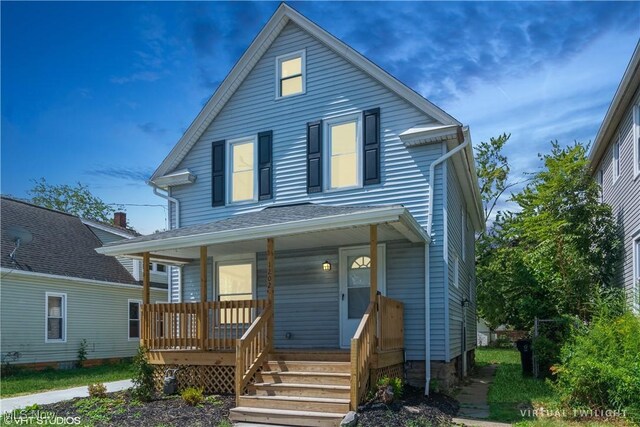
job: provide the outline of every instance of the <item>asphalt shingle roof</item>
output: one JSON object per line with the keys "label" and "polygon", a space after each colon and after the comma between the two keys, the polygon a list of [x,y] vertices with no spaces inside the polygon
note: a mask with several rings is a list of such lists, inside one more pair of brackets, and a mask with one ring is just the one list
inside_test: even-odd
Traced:
{"label": "asphalt shingle roof", "polygon": [[403,207],[398,205],[388,206],[334,206],[306,203],[302,204],[275,206],[265,208],[259,211],[244,213],[227,218],[203,224],[194,225],[130,239],[110,243],[104,246],[115,246],[132,243],[153,241],[176,237],[182,237],[219,232],[237,230],[255,227],[280,224],[290,222],[308,220],[326,217],[331,217],[346,214],[352,214],[387,209],[391,207]]}
{"label": "asphalt shingle roof", "polygon": [[[69,214],[40,207],[3,196],[0,203],[1,223],[0,265],[4,268],[103,281],[130,284],[138,284],[131,275],[114,257],[98,254],[94,249],[101,246],[101,242],[79,218]],[[31,242],[21,245],[16,254],[16,264],[8,257],[15,247],[15,241],[10,237],[9,229],[13,226],[18,226],[30,232],[33,238]]]}

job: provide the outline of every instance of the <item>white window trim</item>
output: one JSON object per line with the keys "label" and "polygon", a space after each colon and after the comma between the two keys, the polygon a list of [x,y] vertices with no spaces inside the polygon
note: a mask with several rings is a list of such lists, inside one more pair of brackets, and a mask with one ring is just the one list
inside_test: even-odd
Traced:
{"label": "white window trim", "polygon": [[[275,75],[275,98],[276,100],[292,98],[293,97],[303,95],[306,93],[306,49],[282,55],[276,57],[275,62],[275,66],[276,70]],[[292,59],[297,57],[301,57],[302,91],[294,94],[282,96],[280,92],[281,69],[280,64],[285,61]]]}
{"label": "white window trim", "polygon": [[256,253],[252,254],[248,254],[219,257],[214,259],[213,278],[214,287],[213,292],[213,296],[215,301],[219,300],[220,292],[219,294],[218,271],[218,267],[221,265],[233,265],[250,263],[252,266],[252,299],[256,299],[257,293],[257,270]]}
{"label": "white window trim", "polygon": [[[617,137],[612,146],[612,183],[615,184],[618,180],[620,176],[620,157],[621,141],[621,137],[619,133],[618,133]],[[617,145],[617,150],[615,149]]]}
{"label": "white window trim", "polygon": [[596,173],[596,181],[598,185],[599,189],[599,193],[598,198],[599,202],[602,203],[604,202],[604,173],[602,168],[600,168]]}
{"label": "white window trim", "polygon": [[461,211],[461,239],[462,247],[461,245],[462,255],[462,262],[466,261],[466,257],[467,241],[466,243],[467,235],[467,219],[466,212],[463,208]]}
{"label": "white window trim", "polygon": [[[47,292],[45,294],[45,325],[44,329],[45,333],[45,343],[67,343],[67,293]],[[49,311],[48,302],[50,296],[55,297],[61,297],[62,301],[61,307],[62,311],[63,327],[63,339],[48,339],[48,327]]]}
{"label": "white window trim", "polygon": [[[362,134],[362,112],[359,112],[322,119],[323,127],[322,131],[323,145],[323,154],[325,161],[323,161],[323,184],[324,192],[336,192],[361,188],[363,187],[362,168],[363,137]],[[331,188],[331,157],[330,136],[329,127],[335,125],[352,122],[356,121],[356,174],[357,182],[355,186]]]}
{"label": "white window trim", "polygon": [[[251,204],[258,201],[258,151],[257,136],[255,135],[235,139],[227,141],[225,149],[226,153],[225,157],[226,157],[225,179],[226,193],[226,205],[234,205]],[[248,200],[236,201],[232,201],[232,177],[233,171],[232,146],[241,143],[246,143],[250,142],[254,144],[253,153],[254,160],[253,169],[253,178],[254,183],[253,188],[253,198]]]}
{"label": "white window trim", "polygon": [[[151,262],[153,263],[150,263],[151,268],[149,271],[156,274],[167,274],[167,269],[170,267],[166,264],[162,263]],[[165,271],[163,272],[158,270],[157,267],[158,263],[159,264],[165,265]]]}
{"label": "white window trim", "polygon": [[[127,333],[128,341],[140,341],[142,321],[141,308],[142,304],[142,300],[136,299],[128,299],[127,304]],[[130,317],[130,306],[131,302],[138,303],[138,307],[139,315],[138,313],[139,331],[139,337],[130,337],[130,321],[132,320]]]}
{"label": "white window trim", "polygon": [[632,240],[632,299],[632,305],[637,313],[640,313],[640,263],[639,261],[640,257],[640,228],[635,234],[635,236]]}
{"label": "white window trim", "polygon": [[458,255],[456,254],[454,257],[454,275],[453,280],[455,288],[459,288],[459,275],[460,277],[459,270],[459,264],[460,264]]}
{"label": "white window trim", "polygon": [[632,132],[633,136],[634,168],[634,179],[637,179],[640,175],[640,104],[633,105],[633,117],[632,124],[633,128]]}

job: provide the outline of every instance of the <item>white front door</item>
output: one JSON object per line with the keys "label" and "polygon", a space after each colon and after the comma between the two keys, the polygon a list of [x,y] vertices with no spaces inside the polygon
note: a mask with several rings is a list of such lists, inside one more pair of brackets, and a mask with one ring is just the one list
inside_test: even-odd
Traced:
{"label": "white front door", "polygon": [[[361,247],[341,248],[339,252],[339,263],[340,293],[339,297],[340,311],[340,348],[349,348],[351,340],[370,302],[370,246]],[[379,244],[378,249],[378,290],[384,295],[386,291],[386,253],[384,244]]]}

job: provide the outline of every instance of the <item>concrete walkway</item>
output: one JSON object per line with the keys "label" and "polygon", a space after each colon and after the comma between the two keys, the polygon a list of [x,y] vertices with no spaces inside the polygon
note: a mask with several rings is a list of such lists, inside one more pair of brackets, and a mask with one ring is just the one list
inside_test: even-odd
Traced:
{"label": "concrete walkway", "polygon": [[509,426],[510,424],[495,422],[486,420],[489,416],[489,407],[487,399],[489,388],[494,376],[498,365],[488,365],[479,368],[475,374],[469,378],[470,382],[462,388],[456,397],[460,404],[460,409],[457,417],[453,419],[454,423],[467,426],[486,427],[492,427]]}
{"label": "concrete walkway", "polygon": [[[39,393],[9,398],[0,399],[0,414],[8,412],[35,404],[44,405],[72,399],[78,397],[87,397],[88,393],[87,386],[81,386],[67,389],[55,390]],[[105,383],[108,392],[112,392],[124,390],[133,386],[131,380],[120,380],[122,381],[109,382]]]}

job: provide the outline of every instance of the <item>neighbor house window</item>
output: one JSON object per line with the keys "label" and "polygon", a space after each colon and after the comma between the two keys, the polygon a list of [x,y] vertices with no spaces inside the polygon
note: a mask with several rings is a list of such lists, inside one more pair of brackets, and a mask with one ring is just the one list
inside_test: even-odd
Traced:
{"label": "neighbor house window", "polygon": [[[253,260],[245,261],[223,262],[217,263],[217,276],[218,301],[249,300],[253,299],[254,277],[254,266],[255,264]],[[220,323],[236,323],[241,320],[244,323],[251,323],[250,316],[250,309],[246,308],[244,312],[228,309],[221,312]],[[235,313],[239,314],[239,320],[236,316]]]}
{"label": "neighbor house window", "polygon": [[361,186],[361,163],[360,158],[362,150],[361,136],[360,115],[352,115],[341,118],[329,119],[324,122],[326,145],[328,152],[327,172],[326,175],[328,189],[340,189],[357,187]]}
{"label": "neighbor house window", "polygon": [[160,273],[166,273],[167,269],[165,264],[155,263],[149,263],[149,270],[153,272]]}
{"label": "neighbor house window", "polygon": [[462,239],[461,237],[462,249],[462,260],[465,261],[466,259],[466,253],[467,225],[467,216],[465,210],[463,209],[461,213],[461,233]]}
{"label": "neighbor house window", "polygon": [[613,178],[613,182],[616,182],[620,174],[620,137],[618,134],[618,137],[614,143],[612,147],[612,164]]}
{"label": "neighbor house window", "polygon": [[599,169],[596,176],[597,183],[599,188],[599,192],[598,196],[601,203],[603,202],[603,198],[604,188],[603,189],[604,181],[604,177],[603,170]]}
{"label": "neighbor house window", "polygon": [[640,176],[640,105],[635,105],[633,109],[633,136],[634,158],[634,177]]}
{"label": "neighbor house window", "polygon": [[459,257],[456,255],[454,259],[454,263],[453,280],[455,286],[458,287],[459,287]]}
{"label": "neighbor house window", "polygon": [[304,93],[306,89],[305,73],[306,63],[306,59],[305,50],[277,57],[276,59],[277,89],[277,98],[287,97],[288,96]]}
{"label": "neighbor house window", "polygon": [[234,140],[229,142],[229,172],[230,176],[228,180],[229,186],[229,202],[233,203],[237,202],[252,201],[256,200],[257,181],[256,165],[257,163],[256,158],[257,154],[255,137]]}
{"label": "neighbor house window", "polygon": [[58,293],[52,293],[46,292],[46,333],[45,342],[66,342],[66,294]]}
{"label": "neighbor house window", "polygon": [[132,340],[140,338],[140,327],[141,311],[140,309],[141,305],[141,301],[137,300],[128,300],[128,337]]}

